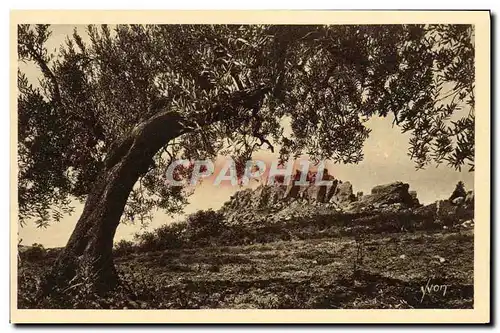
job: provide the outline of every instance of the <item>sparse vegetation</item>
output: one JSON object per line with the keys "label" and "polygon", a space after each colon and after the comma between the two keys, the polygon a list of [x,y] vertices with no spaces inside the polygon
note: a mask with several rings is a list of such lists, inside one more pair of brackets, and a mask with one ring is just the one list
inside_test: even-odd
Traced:
{"label": "sparse vegetation", "polygon": [[116,244],[115,245],[114,250],[114,254],[117,256],[121,256],[129,254],[135,251],[135,244],[131,241],[125,240],[121,240]]}
{"label": "sparse vegetation", "polygon": [[47,253],[45,249],[42,244],[35,243],[31,246],[22,248],[18,248],[20,255],[20,259],[23,260],[40,260],[44,258]]}
{"label": "sparse vegetation", "polygon": [[[264,221],[257,223],[233,224],[227,222],[222,214],[210,210],[198,212],[188,217],[186,221],[165,225],[152,231],[144,232],[136,235],[136,243],[134,251],[143,252],[183,248],[196,248],[208,246],[217,246],[246,245],[258,243],[267,243],[279,241],[302,240],[330,237],[352,236],[360,233],[364,234],[397,233],[403,231],[417,231],[422,230],[438,232],[442,229],[443,224],[435,222],[435,214],[426,210],[415,212],[388,212],[337,213],[321,214],[310,217],[297,217],[289,220],[276,223]],[[446,223],[450,226],[458,224],[459,220],[456,216],[451,216]],[[115,253],[117,253],[120,243],[115,246]]]}
{"label": "sparse vegetation", "polygon": [[[98,295],[82,281],[72,283],[74,288],[63,289],[49,297],[37,298],[40,280],[56,256],[30,257],[19,265],[19,308],[87,308],[124,309],[139,308],[345,308],[471,308],[473,303],[473,232],[457,224],[445,230],[428,220],[430,216],[423,214],[390,214],[376,215],[363,213],[320,216],[307,220],[299,218],[270,225],[255,224],[231,225],[214,211],[205,211],[189,216],[186,221],[164,226],[153,231],[137,235],[136,242],[122,241],[115,245],[116,266],[121,280],[119,288],[104,295]],[[420,288],[429,277],[451,285],[446,297],[426,296],[422,302]],[[436,255],[446,257],[444,263],[436,259]],[[357,236],[361,231],[365,235],[362,240]],[[407,229],[400,229],[403,222]]]}

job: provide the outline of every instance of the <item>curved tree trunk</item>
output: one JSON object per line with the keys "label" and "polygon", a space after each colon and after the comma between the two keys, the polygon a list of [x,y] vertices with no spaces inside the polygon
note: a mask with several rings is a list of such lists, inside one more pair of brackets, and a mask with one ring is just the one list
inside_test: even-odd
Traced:
{"label": "curved tree trunk", "polygon": [[183,134],[230,117],[238,107],[253,109],[259,106],[264,96],[271,89],[261,86],[256,89],[236,92],[224,103],[224,107],[216,105],[205,112],[193,115],[188,120],[176,112],[168,112],[160,113],[137,126],[121,140],[112,145],[104,163],[105,167],[99,176],[93,189],[88,195],[83,212],[66,246],[57,259],[47,280],[45,292],[50,292],[54,286],[67,288],[84,283],[89,283],[99,292],[105,292],[119,283],[112,257],[113,239],[130,192],[137,181],[149,168],[156,153],[171,140]]}
{"label": "curved tree trunk", "polygon": [[104,292],[115,286],[118,281],[112,258],[113,239],[130,192],[140,176],[146,172],[150,166],[154,156],[167,142],[189,130],[181,116],[173,112],[167,112],[154,117],[138,126],[128,135],[112,147],[105,162],[105,168],[100,174],[93,189],[89,194],[85,204],[83,212],[67,244],[55,262],[48,280],[48,286],[70,287],[79,283],[90,282],[99,292]]}

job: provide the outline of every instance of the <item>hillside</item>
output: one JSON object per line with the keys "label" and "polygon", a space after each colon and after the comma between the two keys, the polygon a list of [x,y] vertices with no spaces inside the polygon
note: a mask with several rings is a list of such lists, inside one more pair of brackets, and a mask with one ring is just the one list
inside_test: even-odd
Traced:
{"label": "hillside", "polygon": [[116,249],[116,265],[124,283],[121,289],[110,295],[98,297],[80,288],[77,295],[67,292],[56,299],[35,299],[39,276],[55,257],[57,250],[30,258],[26,254],[20,264],[19,308],[43,307],[122,308],[471,308],[473,304],[473,194],[469,193],[425,206],[420,205],[415,193],[410,192],[408,184],[398,182],[376,187],[369,195],[354,194],[348,182],[338,182],[334,189],[295,188],[291,186],[265,186],[236,193],[218,212],[199,212],[183,223],[162,227],[154,232],[141,235],[136,244],[120,243]]}

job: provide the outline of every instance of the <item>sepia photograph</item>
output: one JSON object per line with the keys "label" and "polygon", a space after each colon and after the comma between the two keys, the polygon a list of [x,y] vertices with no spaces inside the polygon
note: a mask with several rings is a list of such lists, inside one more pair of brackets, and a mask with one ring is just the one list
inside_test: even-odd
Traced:
{"label": "sepia photograph", "polygon": [[[456,310],[457,321],[489,321],[490,218],[489,147],[489,12],[406,12],[293,12],[236,12],[233,20],[222,12],[164,13],[165,17],[144,13],[135,21],[133,12],[112,19],[112,12],[87,12],[85,17],[74,11],[64,20],[56,11],[47,16],[18,13],[11,17],[12,118],[11,195],[15,203],[11,216],[11,306],[18,321],[75,320],[82,309],[95,310],[97,322],[111,313],[113,322],[149,322],[133,309],[158,314],[152,322],[203,322],[196,315],[211,310],[297,310],[297,319],[308,310],[342,310],[302,322],[333,322],[347,310],[393,310],[384,314],[385,321],[402,321],[402,315],[414,313],[412,321],[439,321],[439,311],[432,317],[419,316],[418,310]],[[220,321],[294,322],[264,311],[241,319],[226,317]],[[182,320],[164,310],[194,310]],[[370,313],[354,312],[364,322]],[[67,317],[54,310],[70,310]]]}

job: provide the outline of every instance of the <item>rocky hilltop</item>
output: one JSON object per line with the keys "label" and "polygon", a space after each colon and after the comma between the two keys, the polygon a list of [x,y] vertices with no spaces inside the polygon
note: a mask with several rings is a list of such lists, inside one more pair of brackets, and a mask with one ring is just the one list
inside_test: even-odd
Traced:
{"label": "rocky hilltop", "polygon": [[369,212],[390,213],[411,211],[419,213],[434,214],[436,218],[456,215],[465,210],[473,211],[474,196],[472,190],[466,193],[462,183],[459,193],[455,190],[448,200],[440,200],[432,204],[424,206],[419,203],[416,191],[410,191],[410,185],[399,181],[374,187],[368,195],[361,192],[354,193],[351,182],[332,179],[333,183],[329,186],[299,185],[295,182],[290,185],[261,185],[255,189],[245,189],[234,194],[222,207],[221,211],[231,223],[250,223],[262,221],[271,222],[277,222],[296,218],[333,213],[354,213]]}

